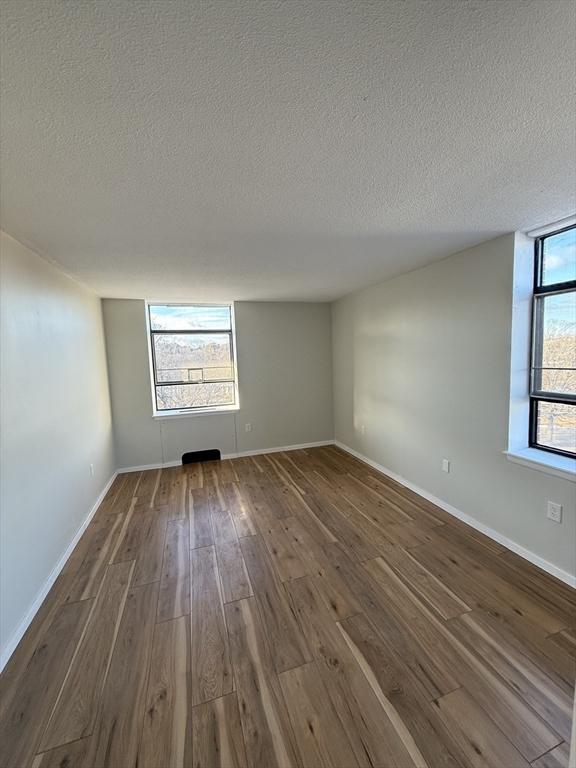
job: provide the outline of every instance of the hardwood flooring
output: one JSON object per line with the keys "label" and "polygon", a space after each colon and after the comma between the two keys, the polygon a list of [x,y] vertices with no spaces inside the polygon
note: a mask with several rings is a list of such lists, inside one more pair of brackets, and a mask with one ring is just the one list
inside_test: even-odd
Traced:
{"label": "hardwood flooring", "polygon": [[0,768],[317,768],[567,768],[576,668],[576,592],[412,492],[333,446],[119,475],[0,678]]}

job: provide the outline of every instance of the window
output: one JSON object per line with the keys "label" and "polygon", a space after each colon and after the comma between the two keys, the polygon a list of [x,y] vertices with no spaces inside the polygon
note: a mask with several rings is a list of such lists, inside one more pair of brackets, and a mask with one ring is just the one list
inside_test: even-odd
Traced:
{"label": "window", "polygon": [[231,305],[147,304],[153,388],[154,414],[223,410],[235,408],[238,404],[234,341],[234,324],[233,309]]}
{"label": "window", "polygon": [[572,457],[576,456],[576,225],[563,229],[535,239],[534,295],[532,317],[532,351],[530,385],[530,425],[529,442],[532,447]]}

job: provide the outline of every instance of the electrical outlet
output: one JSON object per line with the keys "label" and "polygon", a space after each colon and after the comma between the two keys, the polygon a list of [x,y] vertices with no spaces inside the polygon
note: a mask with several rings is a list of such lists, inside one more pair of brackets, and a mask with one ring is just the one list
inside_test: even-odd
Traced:
{"label": "electrical outlet", "polygon": [[252,430],[252,424],[250,423],[246,423],[245,426],[245,432],[251,432]]}
{"label": "electrical outlet", "polygon": [[562,513],[563,509],[562,505],[554,502],[548,501],[547,506],[547,518],[551,520],[556,523],[561,523],[562,519]]}
{"label": "electrical outlet", "polygon": [[442,459],[442,471],[446,473],[450,473],[451,465],[450,460],[446,459]]}
{"label": "electrical outlet", "polygon": [[361,425],[361,434],[364,435],[366,434],[366,427],[365,425]]}
{"label": "electrical outlet", "polygon": [[92,477],[94,477],[94,464],[91,463],[89,466],[89,470],[91,478]]}

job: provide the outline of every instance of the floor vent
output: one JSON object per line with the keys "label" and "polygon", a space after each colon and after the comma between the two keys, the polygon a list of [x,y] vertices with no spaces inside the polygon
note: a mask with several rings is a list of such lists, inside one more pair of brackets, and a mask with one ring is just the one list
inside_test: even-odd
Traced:
{"label": "floor vent", "polygon": [[189,452],[182,455],[182,465],[200,462],[211,461],[216,461],[221,459],[221,452],[217,449],[211,449],[207,450]]}

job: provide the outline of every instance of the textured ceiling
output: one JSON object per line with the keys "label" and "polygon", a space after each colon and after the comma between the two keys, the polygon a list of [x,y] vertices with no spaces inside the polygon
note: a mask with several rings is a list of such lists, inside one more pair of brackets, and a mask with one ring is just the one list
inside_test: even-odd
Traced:
{"label": "textured ceiling", "polygon": [[199,299],[331,299],[371,282],[404,272],[506,231],[529,228],[569,215],[575,209],[574,93],[576,6],[571,0],[377,0],[204,0],[2,0],[2,227],[104,296]]}

